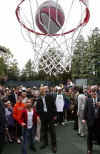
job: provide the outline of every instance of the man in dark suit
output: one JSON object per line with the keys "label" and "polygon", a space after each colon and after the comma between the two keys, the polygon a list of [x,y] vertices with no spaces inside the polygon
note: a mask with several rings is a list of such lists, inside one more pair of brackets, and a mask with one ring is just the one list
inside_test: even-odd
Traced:
{"label": "man in dark suit", "polygon": [[1,100],[0,101],[0,154],[2,154],[4,148],[5,140],[4,141],[5,137],[5,133],[7,130],[7,122],[6,121],[4,108]]}
{"label": "man in dark suit", "polygon": [[48,130],[50,131],[51,141],[52,146],[52,150],[55,154],[56,152],[56,134],[54,124],[54,120],[56,120],[56,108],[55,103],[54,99],[55,100],[52,95],[48,94],[46,94],[46,89],[48,88],[42,87],[40,89],[40,97],[37,102],[36,108],[41,120],[41,125],[42,129],[43,141],[44,142],[42,146],[39,148],[43,149],[46,148],[47,144],[48,146]]}
{"label": "man in dark suit", "polygon": [[83,123],[87,122],[88,131],[87,142],[88,150],[88,154],[92,154],[93,144],[94,136],[95,136],[99,144],[100,144],[100,99],[97,95],[97,93],[95,89],[92,89],[91,93],[91,97],[87,99],[87,100],[84,111],[84,119],[83,121],[82,119]]}

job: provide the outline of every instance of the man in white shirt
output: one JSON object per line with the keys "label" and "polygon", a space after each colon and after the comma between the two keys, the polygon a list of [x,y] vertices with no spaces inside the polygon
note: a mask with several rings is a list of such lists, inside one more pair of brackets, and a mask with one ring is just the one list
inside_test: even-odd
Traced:
{"label": "man in white shirt", "polygon": [[64,108],[64,100],[61,87],[60,88],[59,86],[58,91],[56,98],[56,102],[54,103],[56,103],[57,115],[57,122],[62,125],[64,125],[63,119],[64,113],[63,114]]}
{"label": "man in white shirt", "polygon": [[86,97],[84,93],[83,92],[83,88],[79,88],[79,92],[78,101],[78,114],[77,112],[78,118],[78,134],[82,137],[86,135],[86,124],[84,124],[82,123],[84,111],[85,106],[86,102]]}

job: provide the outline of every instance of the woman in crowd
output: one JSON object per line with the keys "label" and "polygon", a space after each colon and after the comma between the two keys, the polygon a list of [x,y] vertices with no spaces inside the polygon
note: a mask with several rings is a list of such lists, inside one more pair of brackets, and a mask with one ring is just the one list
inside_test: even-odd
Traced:
{"label": "woman in crowd", "polygon": [[22,143],[21,142],[20,138],[21,139],[22,132],[21,127],[21,125],[19,123],[19,122],[21,115],[22,111],[25,107],[25,104],[23,103],[22,102],[23,99],[22,94],[23,93],[19,92],[18,97],[18,99],[16,103],[13,108],[13,118],[15,119],[16,123],[16,139],[18,144]]}
{"label": "woman in crowd", "polygon": [[12,143],[15,139],[15,122],[13,116],[13,109],[10,101],[8,100],[7,100],[4,102],[5,106],[5,114],[8,126],[8,131],[7,135],[9,143]]}

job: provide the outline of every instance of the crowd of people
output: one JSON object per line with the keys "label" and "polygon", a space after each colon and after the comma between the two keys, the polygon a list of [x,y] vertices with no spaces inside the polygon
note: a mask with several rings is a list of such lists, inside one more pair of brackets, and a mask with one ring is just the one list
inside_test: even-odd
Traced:
{"label": "crowd of people", "polygon": [[81,137],[87,136],[87,153],[92,154],[93,147],[93,143],[95,142],[100,145],[100,132],[99,134],[100,126],[100,86],[89,86],[83,89],[82,87],[76,87],[72,85],[64,86],[58,85],[60,86],[50,87],[41,85],[41,87],[37,88],[38,87],[28,88],[21,86],[14,88],[8,88],[0,85],[0,154],[2,154],[4,147],[6,141],[12,144],[15,142],[22,145],[21,152],[23,154],[27,154],[27,144],[29,144],[29,148],[35,152],[37,151],[35,145],[35,141],[40,142],[40,149],[42,150],[48,146],[48,130],[50,133],[52,152],[56,153],[57,149],[56,132],[56,127],[62,126],[62,127],[68,124],[68,122],[73,120],[74,124],[73,125],[73,129],[77,130],[78,135]]}

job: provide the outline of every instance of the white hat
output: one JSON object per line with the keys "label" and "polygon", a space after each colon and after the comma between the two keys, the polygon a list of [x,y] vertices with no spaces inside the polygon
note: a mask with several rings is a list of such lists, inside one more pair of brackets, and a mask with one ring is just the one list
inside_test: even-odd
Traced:
{"label": "white hat", "polygon": [[57,87],[56,86],[57,90],[61,90],[62,88],[58,86]]}
{"label": "white hat", "polygon": [[24,87],[22,87],[22,91],[26,91],[26,88]]}

